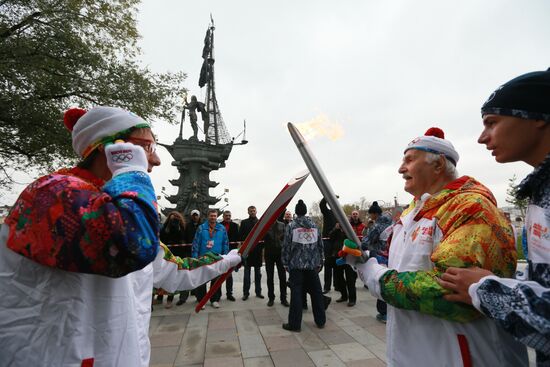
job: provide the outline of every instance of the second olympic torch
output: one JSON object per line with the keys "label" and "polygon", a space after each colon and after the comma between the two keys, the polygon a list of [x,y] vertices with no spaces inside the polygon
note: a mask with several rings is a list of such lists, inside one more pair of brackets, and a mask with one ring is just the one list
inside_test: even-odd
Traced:
{"label": "second olympic torch", "polygon": [[311,151],[306,141],[298,130],[290,121],[287,125],[291,136],[295,143],[310,173],[324,197],[329,204],[335,216],[346,236],[360,247],[361,242],[352,227],[346,215],[340,205],[335,194],[319,165],[315,157]]}

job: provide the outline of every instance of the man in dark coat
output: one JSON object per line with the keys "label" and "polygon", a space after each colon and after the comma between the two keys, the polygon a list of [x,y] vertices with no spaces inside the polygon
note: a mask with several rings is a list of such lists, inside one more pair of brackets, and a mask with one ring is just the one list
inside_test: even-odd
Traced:
{"label": "man in dark coat", "polygon": [[268,301],[267,305],[270,307],[273,306],[275,297],[274,288],[274,269],[276,265],[279,280],[280,296],[280,300],[281,304],[288,307],[287,294],[286,272],[281,261],[281,252],[282,242],[284,238],[284,234],[285,224],[277,220],[270,228],[264,237],[264,253],[266,266],[268,293]]}
{"label": "man in dark coat", "polygon": [[[230,210],[225,210],[223,213],[223,220],[221,223],[226,229],[228,235],[229,243],[229,250],[237,249],[239,244],[239,228],[238,224],[232,221],[232,214]],[[233,294],[233,278],[230,274],[226,280],[226,293],[228,301],[235,301]]]}
{"label": "man in dark coat", "polygon": [[195,236],[197,229],[202,223],[199,210],[195,209],[191,211],[190,215],[190,219],[186,225],[185,229],[184,236],[185,243],[191,245]]}
{"label": "man in dark coat", "polygon": [[[244,273],[243,296],[242,300],[246,301],[249,297],[251,282],[250,275],[252,266],[254,269],[254,273],[255,293],[258,298],[265,298],[261,293],[261,276],[262,256],[263,244],[259,243],[254,249],[253,251],[249,252],[248,257],[244,261]],[[240,241],[244,241],[254,226],[259,221],[256,215],[257,211],[255,206],[249,206],[248,209],[249,218],[242,220],[239,231],[239,237]]]}
{"label": "man in dark coat", "polygon": [[[189,245],[189,249],[193,241],[198,228],[202,223],[200,214],[200,210],[195,209],[190,212],[190,219],[187,223],[185,227],[184,236],[185,245]],[[180,305],[184,303],[180,300],[175,304]],[[192,295],[196,295],[193,289],[191,292]]]}
{"label": "man in dark coat", "polygon": [[[336,220],[332,210],[328,208],[325,197],[320,201],[319,205],[323,218],[322,236],[323,240],[325,258],[324,265],[324,282],[323,293],[328,293],[331,289],[331,285],[333,278],[334,271],[336,267],[336,258],[333,254],[332,247],[332,241],[329,237],[330,233],[336,224]],[[336,289],[336,279],[334,282]]]}

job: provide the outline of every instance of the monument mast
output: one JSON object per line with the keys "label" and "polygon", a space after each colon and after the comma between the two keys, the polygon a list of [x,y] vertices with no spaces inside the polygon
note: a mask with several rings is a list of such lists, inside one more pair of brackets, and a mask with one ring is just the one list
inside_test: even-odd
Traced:
{"label": "monument mast", "polygon": [[[209,207],[216,204],[220,199],[209,195],[209,189],[217,186],[220,183],[210,180],[210,172],[224,167],[234,145],[242,145],[248,143],[244,139],[240,142],[236,143],[227,130],[220,112],[215,91],[214,68],[214,23],[211,17],[211,23],[206,33],[202,55],[203,61],[198,85],[202,88],[206,85],[206,97],[204,103],[198,101],[193,95],[190,102],[185,98],[179,135],[172,145],[164,145],[175,160],[171,164],[176,167],[180,175],[178,179],[168,181],[174,186],[179,187],[176,195],[165,196],[169,202],[177,206],[174,208],[166,208],[164,214],[174,209],[187,216],[194,209],[199,209],[204,216]],[[183,126],[187,112],[194,135],[187,139],[183,139]],[[204,141],[200,140],[198,136],[198,111],[203,122]]]}

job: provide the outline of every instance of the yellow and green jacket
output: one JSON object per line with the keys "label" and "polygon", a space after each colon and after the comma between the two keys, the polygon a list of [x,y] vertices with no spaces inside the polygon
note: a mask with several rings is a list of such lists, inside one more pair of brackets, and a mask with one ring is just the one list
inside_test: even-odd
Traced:
{"label": "yellow and green jacket", "polygon": [[470,362],[475,365],[523,366],[527,360],[525,348],[519,344],[510,336],[470,305],[445,301],[442,296],[448,292],[439,285],[437,279],[449,267],[482,267],[502,276],[512,276],[516,266],[516,250],[511,226],[497,208],[495,199],[488,189],[471,177],[463,176],[450,183],[435,195],[425,194],[420,198],[415,199],[394,226],[389,249],[389,260],[387,269],[380,265],[374,280],[375,284],[380,286],[375,295],[388,303],[387,348],[389,366],[412,365],[429,365],[464,366]]}

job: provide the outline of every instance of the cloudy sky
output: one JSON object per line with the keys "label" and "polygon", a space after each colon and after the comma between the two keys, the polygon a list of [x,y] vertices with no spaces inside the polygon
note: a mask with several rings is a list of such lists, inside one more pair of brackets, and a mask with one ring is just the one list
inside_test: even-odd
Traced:
{"label": "cloudy sky", "polygon": [[[218,103],[231,136],[239,135],[246,118],[248,145],[234,147],[225,168],[214,173],[211,178],[221,183],[210,194],[218,196],[228,187],[229,207],[237,218],[246,216],[246,207],[254,203],[261,214],[287,180],[305,167],[284,124],[289,121],[299,123],[317,119],[341,127],[341,137],[336,140],[318,136],[309,143],[342,203],[357,202],[361,198],[391,202],[396,195],[400,203],[410,202],[411,196],[403,191],[403,181],[397,171],[406,144],[431,126],[441,126],[460,154],[459,173],[474,176],[493,190],[500,206],[504,206],[509,177],[524,177],[532,168],[523,163],[499,165],[476,140],[481,130],[480,106],[496,87],[515,76],[530,71],[546,69],[550,66],[550,21],[550,2],[546,0],[514,1],[503,0],[427,1],[373,0],[309,1],[211,1],[145,0],[139,8],[139,25],[143,63],[155,71],[184,71],[189,75],[185,86],[202,100],[205,94],[197,85],[201,62],[202,42],[212,13],[215,22],[216,80]],[[177,191],[167,181],[178,176],[168,153],[163,150],[161,157],[165,163],[153,173],[153,180],[158,192],[163,185],[169,194]],[[320,199],[320,193],[310,177],[297,196],[309,204]],[[172,143],[179,128],[158,121],[155,126],[161,142]],[[185,126],[186,136],[192,132]],[[163,198],[161,205],[169,205]]]}

